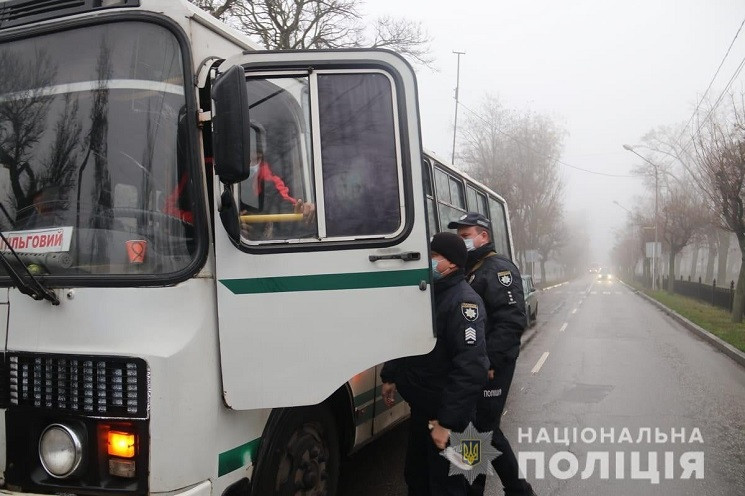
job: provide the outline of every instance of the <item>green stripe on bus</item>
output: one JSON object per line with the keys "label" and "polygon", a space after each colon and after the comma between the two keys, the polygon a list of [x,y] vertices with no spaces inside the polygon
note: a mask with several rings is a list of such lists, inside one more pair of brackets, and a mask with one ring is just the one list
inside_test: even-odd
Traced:
{"label": "green stripe on bus", "polygon": [[375,397],[380,395],[382,390],[382,385],[377,385],[374,389],[370,389],[361,393],[354,397],[354,405],[358,408],[367,403],[373,400]]}
{"label": "green stripe on bus", "polygon": [[255,460],[260,441],[260,437],[254,440],[227,451],[219,454],[218,465],[218,477],[222,476],[233,471],[250,464]]}
{"label": "green stripe on bus", "polygon": [[417,286],[423,281],[428,281],[430,276],[430,269],[417,269],[390,271],[355,273],[324,274],[316,275],[240,279],[224,279],[219,281],[234,294],[253,294],[264,293],[357,289],[410,286]]}

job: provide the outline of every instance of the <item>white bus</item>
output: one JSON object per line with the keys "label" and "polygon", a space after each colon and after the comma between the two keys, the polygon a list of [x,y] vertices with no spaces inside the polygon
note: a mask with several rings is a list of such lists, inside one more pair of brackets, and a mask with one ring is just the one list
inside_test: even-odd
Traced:
{"label": "white bus", "polygon": [[425,353],[434,346],[428,237],[466,210],[478,210],[491,217],[498,250],[512,255],[507,211],[502,198],[421,150],[415,76],[406,61],[386,51],[267,52],[186,2],[158,0],[13,0],[0,3],[0,490],[4,494],[112,494],[256,495],[335,494],[340,459],[407,416],[406,404],[383,408],[377,364],[396,357]]}

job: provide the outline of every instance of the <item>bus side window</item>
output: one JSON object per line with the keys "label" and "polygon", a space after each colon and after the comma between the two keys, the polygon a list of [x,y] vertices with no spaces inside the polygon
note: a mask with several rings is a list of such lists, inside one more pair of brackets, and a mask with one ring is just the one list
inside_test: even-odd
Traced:
{"label": "bus side window", "polygon": [[489,218],[489,215],[486,196],[482,193],[478,192],[474,187],[468,185],[466,189],[467,203],[468,207],[468,211],[474,211],[479,213]]}
{"label": "bus side window", "polygon": [[422,160],[422,169],[424,188],[426,197],[427,213],[427,221],[430,235],[433,235],[438,232],[437,221],[437,214],[436,203],[434,197],[432,185],[431,172],[430,163],[426,160]]}
{"label": "bus side window", "polygon": [[492,234],[496,252],[512,259],[512,255],[510,248],[506,220],[505,210],[503,205],[495,199],[490,197],[488,201],[489,205],[492,229]]}
{"label": "bus side window", "polygon": [[459,218],[466,212],[465,195],[462,182],[446,173],[435,166],[435,181],[437,197],[437,206],[440,224],[444,230],[448,223]]}

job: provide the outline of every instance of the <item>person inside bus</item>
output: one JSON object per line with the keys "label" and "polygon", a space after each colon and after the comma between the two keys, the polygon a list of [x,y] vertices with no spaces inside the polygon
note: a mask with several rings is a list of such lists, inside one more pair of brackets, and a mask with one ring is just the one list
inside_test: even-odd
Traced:
{"label": "person inside bus", "polygon": [[31,195],[31,205],[19,210],[17,216],[14,228],[19,228],[28,229],[55,226],[59,218],[60,212],[64,213],[67,206],[62,200],[60,196],[60,187],[52,185],[39,189]]}
{"label": "person inside bus", "polygon": [[[264,129],[260,124],[251,123],[251,151],[250,174],[248,178],[240,184],[240,216],[265,214],[286,213],[302,214],[302,223],[307,226],[312,223],[315,218],[315,205],[311,202],[306,202],[302,199],[293,197],[283,179],[273,171],[271,166],[265,157],[266,143],[266,135]],[[241,220],[241,232],[243,237],[251,239],[274,239],[274,222],[254,223],[245,222]],[[292,228],[294,235],[299,237],[305,234],[302,228]]]}

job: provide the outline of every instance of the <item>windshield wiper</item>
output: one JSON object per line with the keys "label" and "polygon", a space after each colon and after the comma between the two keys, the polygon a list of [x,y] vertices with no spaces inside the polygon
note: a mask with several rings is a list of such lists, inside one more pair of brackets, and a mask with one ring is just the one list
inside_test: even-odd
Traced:
{"label": "windshield wiper", "polygon": [[2,250],[0,250],[0,263],[17,286],[20,292],[29,296],[38,301],[44,299],[49,301],[54,305],[59,305],[60,302],[55,293],[47,288],[32,274],[21,260],[17,253],[8,242],[7,238],[0,231],[0,238],[4,244],[23,268],[31,283],[27,282],[13,267],[11,263],[6,257]]}

